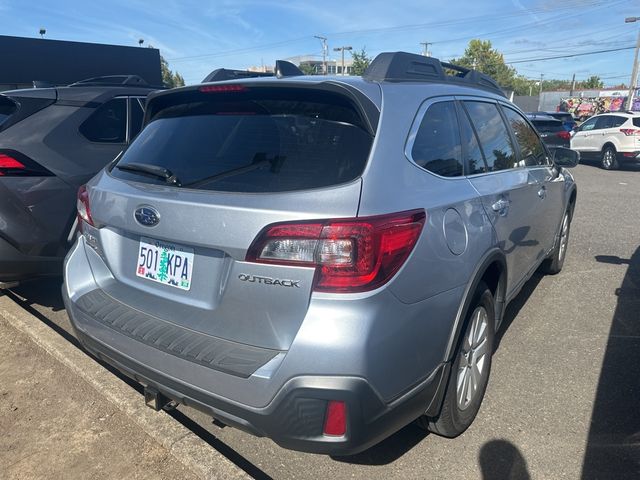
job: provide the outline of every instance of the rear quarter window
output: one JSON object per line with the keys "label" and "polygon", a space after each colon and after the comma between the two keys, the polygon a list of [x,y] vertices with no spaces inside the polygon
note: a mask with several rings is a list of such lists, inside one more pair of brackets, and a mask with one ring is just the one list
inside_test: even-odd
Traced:
{"label": "rear quarter window", "polygon": [[363,126],[363,121],[356,107],[342,95],[318,90],[287,88],[253,88],[245,92],[196,94],[187,101],[170,106],[154,113],[152,118],[111,171],[114,176],[124,179],[163,184],[164,179],[139,172],[132,172],[128,165],[139,163],[161,167],[177,177],[182,187],[218,191],[255,193],[293,191],[331,186],[352,181],[362,173],[371,148],[373,137]]}
{"label": "rear quarter window", "polygon": [[104,143],[115,143],[120,144],[125,143],[126,139],[127,115],[127,98],[116,98],[106,102],[100,106],[80,125],[79,130],[81,134],[91,142]]}
{"label": "rear quarter window", "polygon": [[460,135],[455,105],[453,101],[445,101],[432,104],[426,111],[416,135],[411,151],[411,158],[419,166],[437,175],[448,177],[454,177],[463,175],[463,168]]}

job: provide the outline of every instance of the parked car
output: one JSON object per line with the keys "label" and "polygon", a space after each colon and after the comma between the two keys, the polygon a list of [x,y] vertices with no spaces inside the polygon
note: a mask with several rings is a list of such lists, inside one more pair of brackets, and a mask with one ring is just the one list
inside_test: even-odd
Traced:
{"label": "parked car", "polygon": [[579,152],[582,158],[594,160],[598,160],[602,168],[608,170],[617,169],[624,162],[640,163],[640,114],[617,112],[618,113],[602,114],[592,117],[580,125],[571,139],[571,148]]}
{"label": "parked car", "polygon": [[[63,296],[74,330],[85,348],[144,385],[146,402],[158,410],[170,400],[200,409],[223,423],[272,440],[289,449],[340,455],[362,451],[418,418],[419,425],[448,438],[461,434],[476,417],[488,382],[495,335],[507,306],[538,267],[552,274],[562,270],[577,191],[572,176],[563,166],[575,166],[579,155],[567,149],[548,150],[524,114],[505,98],[497,84],[485,75],[423,56],[400,52],[379,54],[362,77],[286,76],[202,84],[150,95],[143,130],[123,154],[79,190],[78,205],[82,234],[66,258]],[[458,71],[458,76],[448,76],[444,68]]]}
{"label": "parked car", "polygon": [[564,127],[566,131],[571,132],[577,126],[577,122],[575,120],[573,116],[570,112],[534,112],[537,114],[547,115],[556,119],[562,121]]}
{"label": "parked car", "polygon": [[89,79],[66,87],[25,89],[3,92],[0,96],[0,199],[0,284],[5,286],[32,276],[54,274],[61,275],[64,256],[74,240],[76,195],[78,187],[86,182],[118,154],[134,138],[141,128],[144,102],[148,93],[154,90],[137,76],[117,76]]}
{"label": "parked car", "polygon": [[569,148],[571,135],[563,126],[563,122],[547,115],[533,113],[526,115],[539,133],[541,138],[545,144],[551,147],[560,147]]}

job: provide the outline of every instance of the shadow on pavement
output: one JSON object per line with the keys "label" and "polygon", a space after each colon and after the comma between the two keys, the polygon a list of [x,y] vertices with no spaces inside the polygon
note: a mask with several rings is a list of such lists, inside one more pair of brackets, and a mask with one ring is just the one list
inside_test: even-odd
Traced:
{"label": "shadow on pavement", "polygon": [[411,423],[394,434],[374,446],[363,452],[355,455],[342,457],[332,456],[332,459],[339,462],[352,464],[380,466],[392,463],[404,455],[430,434],[415,424]]}
{"label": "shadow on pavement", "polygon": [[601,255],[595,257],[598,262],[619,265],[629,265],[621,286],[613,292],[602,292],[605,296],[614,292],[618,299],[610,331],[594,403],[582,472],[582,480],[613,478],[618,479],[640,478],[640,246],[630,259],[623,259],[615,256]]}
{"label": "shadow on pavement", "polygon": [[479,455],[479,462],[483,480],[528,480],[531,478],[528,471],[527,464],[525,459],[517,447],[507,440],[500,439],[498,440],[492,440],[484,444],[481,449]]}
{"label": "shadow on pavement", "polygon": [[61,276],[58,277],[50,277],[38,278],[26,281],[11,289],[13,293],[21,298],[23,303],[30,305],[40,305],[51,308],[54,312],[64,310],[64,306],[61,294],[63,280]]}

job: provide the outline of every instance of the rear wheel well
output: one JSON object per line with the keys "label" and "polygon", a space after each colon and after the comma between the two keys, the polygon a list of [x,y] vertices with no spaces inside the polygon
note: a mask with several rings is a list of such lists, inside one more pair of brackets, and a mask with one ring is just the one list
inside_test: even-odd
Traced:
{"label": "rear wheel well", "polygon": [[481,279],[489,288],[493,296],[496,306],[496,326],[501,318],[501,317],[504,306],[505,298],[505,290],[506,282],[504,265],[500,261],[495,260],[487,267],[481,278]]}
{"label": "rear wheel well", "polygon": [[603,146],[602,149],[602,153],[608,147],[610,147],[614,149],[614,151],[617,151],[615,146],[614,144],[610,142],[606,142]]}

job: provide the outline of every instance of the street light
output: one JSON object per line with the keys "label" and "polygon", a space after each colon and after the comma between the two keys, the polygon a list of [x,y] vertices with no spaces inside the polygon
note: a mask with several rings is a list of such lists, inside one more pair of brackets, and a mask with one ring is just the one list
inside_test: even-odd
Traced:
{"label": "street light", "polygon": [[336,47],[332,50],[337,51],[341,51],[342,53],[342,74],[344,77],[345,73],[344,54],[344,52],[345,50],[350,51],[352,50],[352,46],[343,46],[341,47]]}
{"label": "street light", "polygon": [[[633,103],[633,98],[635,93],[635,89],[637,85],[638,77],[638,53],[640,49],[640,28],[638,31],[638,36],[635,51],[634,60],[631,79],[630,84],[629,92],[627,100],[627,110],[631,110]],[[640,21],[640,17],[625,17],[625,23],[634,23]]]}

